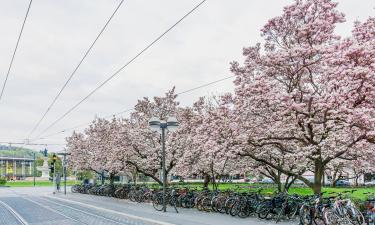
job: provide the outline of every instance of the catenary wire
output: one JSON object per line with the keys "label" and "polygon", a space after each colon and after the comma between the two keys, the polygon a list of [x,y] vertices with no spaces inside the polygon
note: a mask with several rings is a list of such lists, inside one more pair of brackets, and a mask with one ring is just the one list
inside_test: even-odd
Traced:
{"label": "catenary wire", "polygon": [[84,102],[97,91],[116,76],[124,69],[130,64],[134,61],[145,52],[152,46],[168,33],[181,22],[198,8],[205,2],[208,0],[203,0],[192,9],[188,12],[176,22],[160,35],[144,48],[132,58],[121,67],[117,70],[105,80],[100,85],[95,88],[86,96],[77,103],[48,126],[41,132],[35,137],[37,138],[44,134],[44,133],[64,118]]}
{"label": "catenary wire", "polygon": [[[189,93],[190,92],[218,83],[229,79],[235,77],[235,75],[233,75],[231,76],[225,77],[199,86],[183,91],[180,92],[176,94],[178,96]],[[65,131],[73,130],[80,127],[87,125],[91,123],[91,121],[89,122],[81,123],[81,124],[68,128],[66,128],[60,131],[48,134],[44,136],[35,139],[33,140],[38,140],[45,139],[49,137],[57,135],[63,133],[67,132]],[[128,112],[129,112],[135,109],[134,108],[130,108],[116,113],[102,117],[104,118],[108,118]]]}
{"label": "catenary wire", "polygon": [[93,48],[96,43],[105,30],[106,28],[121,6],[125,0],[121,0],[120,2],[102,28],[94,40],[86,51],[81,59],[67,79],[64,84],[59,91],[42,116],[36,124],[32,129],[28,135],[27,139],[31,138],[30,137],[40,125],[56,102],[71,80],[74,76],[81,65],[90,52]]}
{"label": "catenary wire", "polygon": [[59,144],[55,143],[33,143],[19,142],[15,142],[9,141],[7,142],[0,142],[0,144],[10,144],[10,145],[14,144],[19,145],[24,145],[26,146],[31,145],[36,146],[34,145],[40,146],[38,145],[42,146],[41,145],[45,146],[52,145],[60,145],[62,146],[66,144],[58,143]]}
{"label": "catenary wire", "polygon": [[6,85],[12,68],[14,60],[15,60],[16,53],[19,45],[20,40],[22,36],[23,32],[28,16],[31,7],[32,1],[33,0],[30,0],[25,17],[24,18],[20,32],[18,36],[18,37],[15,48],[13,52],[11,60],[5,78],[1,91],[0,96],[0,101],[2,100],[3,94],[4,94]]}

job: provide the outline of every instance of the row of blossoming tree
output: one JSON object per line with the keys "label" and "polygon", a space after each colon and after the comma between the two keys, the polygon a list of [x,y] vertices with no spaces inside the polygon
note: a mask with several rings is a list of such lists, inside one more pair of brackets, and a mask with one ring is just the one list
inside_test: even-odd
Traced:
{"label": "row of blossoming tree", "polygon": [[[335,25],[345,21],[344,15],[337,10],[337,4],[329,0],[297,0],[292,4],[284,8],[282,15],[269,20],[260,32],[265,42],[243,49],[245,60],[243,64],[236,62],[231,63],[231,71],[235,74],[234,93],[210,97],[202,97],[190,107],[180,107],[173,89],[161,97],[145,98],[139,100],[129,118],[114,118],[110,120],[98,118],[82,133],[74,133],[67,140],[71,158],[71,165],[77,169],[87,169],[99,172],[105,171],[112,177],[120,172],[129,174],[140,173],[161,183],[158,173],[161,166],[160,135],[151,131],[148,126],[148,119],[154,116],[164,119],[172,115],[177,117],[181,124],[179,131],[167,134],[167,174],[177,174],[181,176],[202,175],[207,183],[223,176],[251,171],[271,178],[278,184],[281,191],[283,185],[287,188],[298,178],[317,193],[321,192],[324,173],[330,171],[331,175],[336,175],[345,168],[351,168],[356,176],[372,169],[375,157],[375,19],[371,17],[364,22],[355,22],[351,37],[342,38],[334,33]],[[307,172],[314,173],[314,179],[308,179],[303,175]]]}

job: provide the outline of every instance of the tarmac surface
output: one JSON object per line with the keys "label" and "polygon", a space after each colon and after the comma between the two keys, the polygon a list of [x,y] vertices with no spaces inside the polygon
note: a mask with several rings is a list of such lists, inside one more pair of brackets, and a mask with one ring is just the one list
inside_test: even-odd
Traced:
{"label": "tarmac surface", "polygon": [[[13,188],[0,188],[0,225],[79,225],[83,224],[94,225],[110,225],[114,224],[135,225],[147,225],[151,224],[168,225],[174,224],[179,225],[253,225],[257,224],[261,225],[276,224],[272,221],[268,221],[260,220],[254,217],[243,219],[217,213],[210,213],[200,212],[195,209],[180,209],[178,214],[172,207],[165,213],[154,210],[151,204],[143,203],[135,203],[125,200],[98,196],[70,193],[69,191],[66,196],[62,193],[52,194],[52,187],[22,187]],[[297,224],[297,221],[284,221],[277,224]]]}

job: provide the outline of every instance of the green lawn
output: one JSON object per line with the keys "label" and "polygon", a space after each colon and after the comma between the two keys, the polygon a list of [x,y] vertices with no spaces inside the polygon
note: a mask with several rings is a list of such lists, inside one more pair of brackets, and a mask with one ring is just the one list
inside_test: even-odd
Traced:
{"label": "green lawn", "polygon": [[[5,186],[16,187],[30,187],[34,186],[34,185],[33,181],[10,181],[6,183]],[[54,184],[50,181],[36,181],[36,186],[51,186]],[[71,185],[75,184],[75,181],[67,181],[67,185]],[[65,184],[64,183],[62,180],[61,185]]]}
{"label": "green lawn", "polygon": [[[274,193],[277,189],[274,185],[266,184],[259,184],[237,183],[239,184],[231,183],[224,183],[219,185],[219,190],[227,190],[229,189],[242,192],[255,191],[259,190],[261,187],[261,193],[270,195]],[[325,196],[334,195],[332,192],[340,193],[346,191],[355,189],[356,191],[352,194],[348,195],[352,198],[361,199],[363,200],[366,199],[366,195],[363,193],[370,192],[375,195],[375,187],[371,187],[345,188],[332,188],[328,187],[323,189],[324,193],[326,191]],[[306,187],[302,187],[294,186],[289,189],[289,193],[291,194],[308,195],[312,195],[313,193],[311,189]],[[10,181],[6,183],[6,186],[15,187],[30,187],[34,186],[33,181]],[[183,187],[196,188],[201,189],[203,185],[202,183],[193,183],[191,184],[173,184],[173,186],[179,187]],[[36,181],[36,186],[51,186],[54,184],[50,181]],[[82,183],[79,181],[67,181],[67,185],[73,185],[76,183]],[[154,184],[148,185],[153,186],[159,186]],[[212,189],[212,185],[208,186]],[[63,182],[60,184],[63,185]]]}
{"label": "green lawn", "polygon": [[[272,195],[278,188],[271,184],[256,184],[240,183],[236,184],[232,183],[224,183],[219,185],[218,190],[227,190],[229,189],[241,192],[256,191],[260,189],[262,194],[266,194]],[[366,199],[366,195],[363,193],[369,192],[375,194],[375,187],[340,188],[325,187],[323,190],[325,196],[335,195],[335,193],[340,193],[345,191],[356,190],[353,194],[349,193],[344,195],[349,197],[363,200]],[[312,195],[313,191],[309,188],[295,185],[291,187],[288,192],[291,194],[308,195]],[[199,183],[192,184],[182,184],[184,185],[176,184],[172,186],[177,186],[202,189],[203,184]],[[209,185],[209,188],[212,189],[212,185]]]}

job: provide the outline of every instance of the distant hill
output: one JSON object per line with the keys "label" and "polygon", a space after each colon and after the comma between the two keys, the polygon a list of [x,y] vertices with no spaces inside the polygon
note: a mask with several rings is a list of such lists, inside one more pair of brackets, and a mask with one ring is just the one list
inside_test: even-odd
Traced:
{"label": "distant hill", "polygon": [[11,146],[0,145],[0,156],[14,157],[27,158],[33,158],[34,151],[36,154],[36,156],[37,158],[42,156],[42,155],[39,151],[35,151],[27,148]]}

